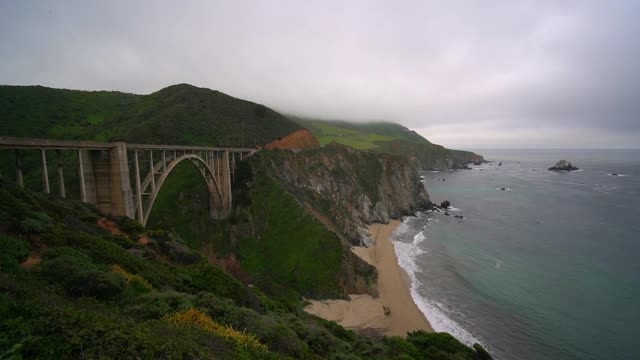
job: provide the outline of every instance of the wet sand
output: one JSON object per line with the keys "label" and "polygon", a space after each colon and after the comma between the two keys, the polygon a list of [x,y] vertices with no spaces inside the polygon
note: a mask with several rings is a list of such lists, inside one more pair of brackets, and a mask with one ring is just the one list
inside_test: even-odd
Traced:
{"label": "wet sand", "polygon": [[[405,336],[407,332],[421,329],[429,331],[433,331],[427,319],[418,308],[411,297],[408,276],[398,264],[393,244],[390,239],[390,235],[401,222],[393,220],[388,224],[372,224],[369,228],[376,244],[368,248],[362,247],[353,247],[352,251],[378,269],[379,276],[377,284],[379,293],[377,298],[367,295],[350,295],[350,301],[344,300],[333,300],[313,301],[305,310],[320,317],[337,322],[348,329],[361,329],[370,328],[375,329],[387,335]],[[390,312],[385,315],[385,307]]]}

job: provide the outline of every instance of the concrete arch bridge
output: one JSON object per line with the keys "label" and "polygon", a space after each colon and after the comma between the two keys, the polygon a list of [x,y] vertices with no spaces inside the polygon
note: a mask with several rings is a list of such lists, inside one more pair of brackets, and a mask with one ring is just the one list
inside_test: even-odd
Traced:
{"label": "concrete arch bridge", "polygon": [[235,177],[236,163],[255,153],[258,149],[248,148],[232,148],[164,145],[133,144],[122,142],[113,142],[109,143],[85,141],[70,141],[5,137],[0,137],[0,149],[13,150],[15,154],[16,183],[24,188],[22,157],[30,150],[40,152],[43,192],[51,193],[49,175],[48,154],[56,153],[57,192],[64,199],[67,195],[64,178],[65,166],[70,165],[62,154],[69,151],[75,152],[74,160],[77,164],[80,198],[84,202],[93,204],[102,212],[115,216],[125,216],[135,219],[143,225],[147,224],[156,199],[167,178],[178,164],[186,161],[197,167],[207,185],[209,193],[211,217],[219,219],[227,217],[232,209],[231,184]]}

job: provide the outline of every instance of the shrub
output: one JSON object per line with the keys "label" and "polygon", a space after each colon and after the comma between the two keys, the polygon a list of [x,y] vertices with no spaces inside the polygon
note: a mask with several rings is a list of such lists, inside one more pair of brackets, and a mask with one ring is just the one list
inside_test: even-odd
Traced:
{"label": "shrub", "polygon": [[49,229],[53,225],[53,220],[46,213],[40,212],[32,212],[29,217],[25,219],[20,222],[20,228],[23,232],[28,233],[41,233]]}
{"label": "shrub", "polygon": [[71,295],[76,296],[94,296],[100,298],[105,298],[114,296],[120,293],[123,289],[125,284],[121,277],[111,273],[100,271],[87,255],[74,249],[66,247],[59,247],[47,250],[43,254],[43,260],[40,266],[40,269],[43,276],[51,281],[58,283]]}
{"label": "shrub", "polygon": [[463,359],[473,359],[475,356],[475,352],[470,348],[460,342],[451,335],[447,333],[428,333],[422,330],[421,330],[408,333],[407,340],[415,346],[420,353],[434,357],[438,356],[446,358],[447,354],[456,356]]}
{"label": "shrub", "polygon": [[477,353],[477,358],[480,360],[492,360],[492,358],[490,354],[485,350],[483,346],[477,343],[476,342],[473,346],[473,349],[475,349]]}
{"label": "shrub", "polygon": [[160,318],[169,313],[184,311],[194,307],[195,297],[193,295],[170,290],[161,292],[155,291],[145,294],[136,298],[135,304],[129,307],[128,312],[133,315],[139,318],[155,319]]}
{"label": "shrub", "polygon": [[289,325],[276,316],[270,315],[264,315],[259,317],[258,321],[247,329],[254,334],[269,346],[270,350],[287,354],[295,358],[303,358],[305,353],[309,350],[307,344],[299,339],[295,331],[290,328]]}
{"label": "shrub", "polygon": [[226,298],[221,298],[211,293],[207,292],[200,292],[197,296],[197,303],[199,307],[204,309],[210,314],[215,317],[223,317],[230,313],[234,309],[236,308],[235,302],[233,300]]}
{"label": "shrub", "polygon": [[132,274],[128,272],[119,265],[113,265],[111,268],[111,272],[119,275],[127,281],[127,283],[133,286],[138,286],[147,289],[152,289],[151,284],[143,277],[137,274]]}
{"label": "shrub", "polygon": [[387,353],[389,357],[398,358],[402,356],[406,358],[413,358],[418,356],[418,351],[416,347],[412,343],[408,341],[403,338],[397,336],[393,336],[384,338],[384,342],[387,347]]}
{"label": "shrub", "polygon": [[19,264],[26,260],[30,252],[30,244],[25,240],[7,236],[0,235],[0,272],[10,273],[15,272],[19,269]]}
{"label": "shrub", "polygon": [[97,298],[108,298],[116,296],[122,292],[126,284],[122,278],[112,273],[95,270],[83,272],[66,283],[66,288],[73,296],[93,296]]}
{"label": "shrub", "polygon": [[114,219],[120,230],[125,233],[134,236],[135,239],[144,232],[144,227],[139,223],[135,220],[125,216],[121,216]]}
{"label": "shrub", "polygon": [[167,322],[177,327],[190,326],[198,327],[204,330],[229,339],[234,341],[239,348],[247,348],[262,351],[266,351],[267,350],[266,346],[262,344],[252,335],[241,333],[228,326],[223,326],[217,323],[204,312],[192,308],[186,311],[173,313],[165,316],[163,319]]}
{"label": "shrub", "polygon": [[228,275],[220,268],[202,261],[202,262],[182,268],[182,272],[189,276],[185,280],[187,287],[192,290],[210,292],[219,296],[230,298],[242,305],[246,305],[250,303],[249,296],[249,292],[242,283]]}

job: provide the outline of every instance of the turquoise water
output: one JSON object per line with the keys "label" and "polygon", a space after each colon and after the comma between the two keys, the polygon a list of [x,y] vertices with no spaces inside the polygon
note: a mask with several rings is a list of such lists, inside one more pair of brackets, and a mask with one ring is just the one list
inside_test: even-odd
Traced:
{"label": "turquoise water", "polygon": [[[437,330],[451,332],[463,341],[483,343],[497,359],[640,359],[640,348],[635,340],[640,321],[640,150],[480,150],[486,159],[504,162],[502,167],[495,163],[475,166],[473,170],[446,172],[425,172],[427,189],[433,202],[449,200],[452,204],[451,216],[430,212],[406,219],[396,232],[396,249],[401,265],[411,273],[413,298]],[[559,173],[544,170],[560,159],[570,160],[583,170],[577,172]],[[611,172],[625,176],[610,176]],[[463,215],[461,220],[452,215]]]}

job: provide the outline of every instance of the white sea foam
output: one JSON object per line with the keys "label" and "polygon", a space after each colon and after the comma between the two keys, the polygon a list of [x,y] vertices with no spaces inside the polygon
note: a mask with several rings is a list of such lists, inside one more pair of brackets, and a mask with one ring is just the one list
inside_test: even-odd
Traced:
{"label": "white sea foam", "polygon": [[422,231],[414,236],[412,244],[398,241],[393,242],[395,251],[399,264],[407,273],[411,281],[411,295],[414,302],[429,321],[434,330],[440,332],[448,332],[467,345],[471,346],[475,343],[481,343],[486,349],[486,346],[457,323],[445,314],[453,312],[447,306],[441,303],[422,297],[417,290],[421,285],[416,275],[419,271],[416,261],[417,257],[428,252],[417,246],[426,239],[424,232]]}
{"label": "white sea foam", "polygon": [[624,174],[618,174],[608,173],[607,176],[623,177],[631,176],[632,175]]}
{"label": "white sea foam", "polygon": [[461,209],[451,206],[446,209],[453,212],[457,212],[461,211]]}

